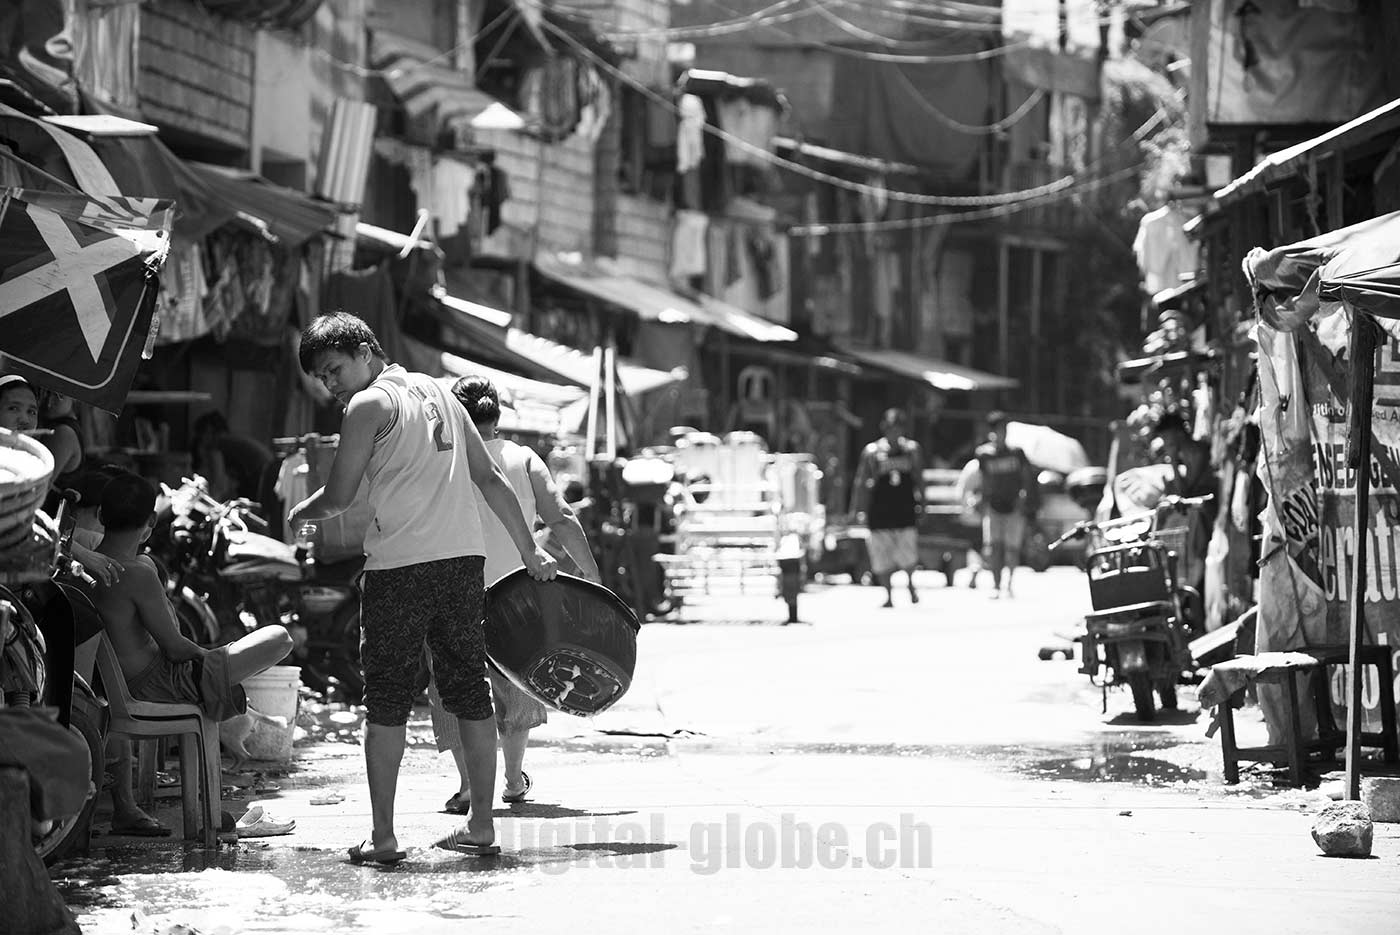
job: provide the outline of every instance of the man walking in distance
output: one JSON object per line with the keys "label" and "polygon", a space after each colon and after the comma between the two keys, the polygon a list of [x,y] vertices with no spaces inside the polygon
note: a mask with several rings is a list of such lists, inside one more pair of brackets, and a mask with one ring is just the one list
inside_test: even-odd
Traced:
{"label": "man walking in distance", "polygon": [[969,480],[969,492],[983,519],[983,543],[985,559],[993,575],[993,600],[1002,594],[1002,573],[1005,568],[1005,597],[1013,597],[1012,577],[1021,560],[1021,547],[1026,534],[1027,520],[1035,515],[1038,505],[1038,490],[1033,470],[1023,450],[1006,445],[1006,419],[1005,414],[995,410],[987,416],[987,441],[974,451],[978,470]]}
{"label": "man walking in distance", "polygon": [[907,423],[904,412],[892,407],[883,414],[881,425],[883,436],[865,447],[861,456],[853,486],[853,498],[857,522],[865,521],[870,531],[868,546],[872,572],[887,591],[884,608],[893,608],[893,573],[898,570],[905,571],[911,603],[919,602],[913,576],[918,560],[917,516],[923,503],[922,475],[923,457],[919,444],[903,436]]}
{"label": "man walking in distance", "polygon": [[498,854],[491,812],[496,770],[496,734],[485,662],[483,615],[484,539],[476,489],[501,521],[532,576],[545,581],[555,576],[555,561],[538,549],[525,523],[519,501],[476,430],[444,383],[388,362],[375,335],[363,321],[344,312],[320,316],[305,329],[299,351],[302,369],[320,380],[345,409],[338,448],[326,484],[289,512],[291,526],[341,513],[353,503],[363,478],[375,516],[366,535],[361,616],[366,715],[365,755],[373,822],[372,839],[348,850],[352,862],[394,863],[404,859],[393,825],[397,780],[425,639],[433,658],[445,709],[457,717],[469,767],[471,799],[466,827],[437,843],[455,851],[476,855]]}

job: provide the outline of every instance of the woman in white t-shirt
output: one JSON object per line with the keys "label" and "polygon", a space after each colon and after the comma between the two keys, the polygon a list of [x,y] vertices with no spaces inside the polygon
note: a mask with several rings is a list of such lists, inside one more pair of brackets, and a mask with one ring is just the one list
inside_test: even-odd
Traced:
{"label": "woman in white t-shirt", "polygon": [[[497,436],[502,404],[497,389],[485,376],[469,376],[457,380],[451,391],[478,429],[488,451],[507,477],[519,500],[527,523],[533,524],[536,516],[546,524],[577,566],[578,576],[599,583],[601,576],[577,517],[556,487],[543,461],[533,450]],[[525,800],[533,784],[522,766],[530,729],[546,722],[546,708],[488,666],[506,781],[502,799],[509,804]],[[469,807],[469,787],[465,760],[455,718],[443,711],[434,683],[428,691],[438,752],[451,750],[458,768],[461,789],[446,802],[443,810],[456,814],[466,814]],[[489,585],[522,566],[519,551],[496,516],[483,511],[482,518],[486,550],[484,580]]]}

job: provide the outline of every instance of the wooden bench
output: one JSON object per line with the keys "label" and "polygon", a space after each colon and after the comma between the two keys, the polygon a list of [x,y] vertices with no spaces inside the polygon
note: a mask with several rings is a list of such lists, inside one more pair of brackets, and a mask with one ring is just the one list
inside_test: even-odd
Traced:
{"label": "wooden bench", "polygon": [[[1215,727],[1220,730],[1225,779],[1230,785],[1239,782],[1239,761],[1270,762],[1288,766],[1290,784],[1301,787],[1305,781],[1304,765],[1309,754],[1320,754],[1326,759],[1334,759],[1336,750],[1346,744],[1346,731],[1339,728],[1333,716],[1328,686],[1327,666],[1347,664],[1349,655],[1347,646],[1305,649],[1294,653],[1238,657],[1212,667],[1212,675],[1233,672],[1245,678],[1215,709]],[[1283,684],[1286,719],[1283,743],[1242,749],[1237,745],[1232,712],[1250,684]],[[1377,667],[1382,730],[1361,732],[1361,745],[1383,749],[1386,764],[1400,763],[1400,739],[1397,734],[1394,676],[1389,646],[1364,646],[1361,651],[1361,665]],[[1309,741],[1303,737],[1298,686],[1294,674],[1307,674],[1308,695],[1313,705],[1318,731],[1317,739]],[[1271,656],[1288,657],[1276,665],[1269,662]]]}

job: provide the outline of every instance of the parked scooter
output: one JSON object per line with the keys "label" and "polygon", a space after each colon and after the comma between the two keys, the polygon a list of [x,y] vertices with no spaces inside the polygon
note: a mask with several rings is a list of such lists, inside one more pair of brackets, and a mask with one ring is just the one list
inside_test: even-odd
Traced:
{"label": "parked scooter", "polygon": [[[1082,644],[1083,662],[1080,671],[1103,689],[1105,709],[1108,687],[1129,685],[1138,719],[1145,722],[1156,719],[1155,691],[1164,710],[1176,710],[1176,686],[1183,672],[1192,665],[1188,645],[1200,623],[1192,610],[1200,605],[1199,594],[1179,581],[1177,548],[1167,543],[1172,531],[1158,528],[1163,515],[1205,505],[1212,497],[1185,498],[1170,496],[1151,512],[1109,521],[1079,523],[1049,546],[1053,549],[1070,540],[1093,535],[1103,543],[1089,550],[1086,562],[1093,612],[1085,617],[1085,633],[1075,639]],[[1100,669],[1107,671],[1100,682]]]}
{"label": "parked scooter", "polygon": [[363,565],[363,558],[333,563],[318,562],[310,539],[292,546],[265,534],[268,526],[247,500],[220,502],[209,496],[206,482],[198,476],[184,479],[179,489],[164,488],[172,504],[169,558],[172,596],[207,624],[209,615],[214,619],[218,643],[226,643],[259,627],[277,623],[286,626],[294,641],[292,660],[302,668],[302,681],[314,690],[326,692],[335,678],[346,701],[360,701],[364,688],[359,663],[359,599],[353,582]]}
{"label": "parked scooter", "polygon": [[36,530],[53,545],[49,579],[14,584],[12,588],[0,583],[0,633],[5,634],[0,675],[4,706],[47,706],[57,709],[59,723],[80,736],[89,750],[90,795],[81,812],[55,822],[34,841],[35,850],[46,865],[87,849],[92,820],[105,773],[105,740],[109,719],[106,702],[97,696],[89,684],[95,651],[95,638],[101,631],[101,620],[87,595],[77,586],[77,582],[95,583],[70,553],[74,494],[62,501],[53,522],[42,513],[36,518]]}

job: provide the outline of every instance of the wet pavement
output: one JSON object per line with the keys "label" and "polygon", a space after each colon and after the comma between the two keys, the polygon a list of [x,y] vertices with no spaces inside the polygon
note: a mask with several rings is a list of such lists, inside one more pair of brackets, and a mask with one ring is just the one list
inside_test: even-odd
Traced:
{"label": "wet pavement", "polygon": [[[806,627],[780,627],[781,604],[749,626],[649,625],[642,631],[637,681],[617,708],[591,721],[556,715],[533,735],[526,765],[536,783],[532,801],[495,810],[501,858],[466,858],[430,846],[461,820],[437,811],[456,785],[450,758],[435,751],[424,710],[416,711],[400,784],[397,831],[409,860],[392,867],[351,865],[344,852],[370,830],[357,709],[304,704],[294,765],[282,770],[260,764],[263,794],[243,790],[224,802],[234,815],[255,804],[298,823],[289,835],[244,840],[209,851],[179,841],[179,800],[162,789],[160,818],[177,829],[175,839],[94,838],[91,855],[53,868],[60,889],[86,933],[399,932],[461,932],[471,919],[501,921],[526,931],[567,925],[592,929],[820,931],[925,930],[989,933],[1117,931],[1180,933],[1180,920],[1143,907],[1167,903],[1238,932],[1393,932],[1400,913],[1400,825],[1378,825],[1374,861],[1319,859],[1307,828],[1325,792],[1274,787],[1270,771],[1254,770],[1235,788],[1221,783],[1218,745],[1207,739],[1190,690],[1182,690],[1183,712],[1146,726],[1135,722],[1126,695],[1109,695],[1109,711],[1072,661],[1041,662],[1035,652],[1082,609],[1082,578],[1056,571],[1026,578],[1018,601],[991,604],[982,593],[929,587],[920,606],[879,614],[876,590],[830,587],[804,601]],[[733,623],[752,608],[714,607],[714,619]],[[1263,730],[1256,713],[1240,717],[1243,740]]]}

